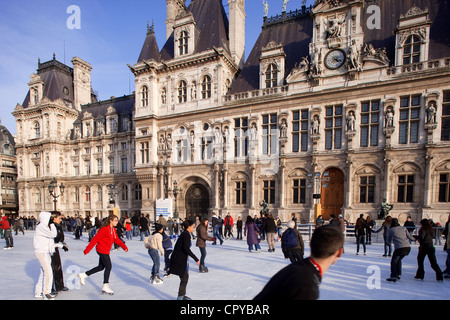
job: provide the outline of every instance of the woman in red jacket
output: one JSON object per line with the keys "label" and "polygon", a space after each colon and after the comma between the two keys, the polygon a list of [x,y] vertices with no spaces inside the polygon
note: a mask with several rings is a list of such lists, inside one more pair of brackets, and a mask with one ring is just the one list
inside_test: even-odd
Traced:
{"label": "woman in red jacket", "polygon": [[112,267],[110,256],[110,252],[113,244],[115,243],[121,247],[126,253],[128,250],[127,246],[119,239],[115,228],[118,223],[118,217],[114,215],[110,215],[105,221],[102,228],[101,228],[90,242],[84,251],[86,256],[96,244],[96,250],[99,257],[99,265],[84,273],[80,273],[78,276],[82,285],[84,285],[87,277],[93,274],[104,270],[104,280],[102,290],[103,293],[111,295],[115,293],[109,288],[109,278]]}

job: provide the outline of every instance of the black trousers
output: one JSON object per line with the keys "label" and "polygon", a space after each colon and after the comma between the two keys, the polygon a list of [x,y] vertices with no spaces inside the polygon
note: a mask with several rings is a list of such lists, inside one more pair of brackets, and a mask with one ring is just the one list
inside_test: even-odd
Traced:
{"label": "black trousers", "polygon": [[104,254],[97,252],[99,256],[99,265],[88,271],[85,274],[89,276],[100,271],[105,270],[104,273],[104,279],[103,283],[109,283],[109,279],[112,267],[111,259],[109,254]]}
{"label": "black trousers", "polygon": [[418,268],[416,274],[416,278],[423,279],[425,274],[424,267],[424,260],[427,255],[432,268],[436,273],[436,277],[438,281],[443,279],[443,274],[437,262],[435,252],[435,247],[427,248],[420,247],[419,250],[417,258],[418,266]]}
{"label": "black trousers", "polygon": [[60,249],[56,248],[54,253],[51,257],[51,264],[53,272],[53,286],[54,290],[59,291],[61,291],[64,287],[63,272],[62,267],[59,250]]}
{"label": "black trousers", "polygon": [[181,277],[180,275],[180,284],[178,294],[178,296],[182,296],[186,295],[186,290],[189,278],[189,275],[187,269]]}

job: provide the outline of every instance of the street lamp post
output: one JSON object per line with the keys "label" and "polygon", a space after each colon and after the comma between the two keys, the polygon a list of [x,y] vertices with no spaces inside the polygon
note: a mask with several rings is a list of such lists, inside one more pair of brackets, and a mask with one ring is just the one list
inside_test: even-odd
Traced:
{"label": "street lamp post", "polygon": [[62,182],[59,186],[59,193],[58,195],[56,190],[58,187],[56,178],[53,178],[48,187],[49,193],[53,198],[54,207],[54,211],[56,211],[56,207],[57,199],[64,194],[65,187]]}
{"label": "street lamp post", "polygon": [[172,193],[174,197],[175,202],[174,215],[174,219],[178,219],[179,217],[178,211],[177,208],[177,198],[178,194],[179,194],[184,190],[180,187],[181,188],[178,188],[178,184],[176,180],[173,183],[173,187],[172,191],[169,187],[169,192],[173,192]]}

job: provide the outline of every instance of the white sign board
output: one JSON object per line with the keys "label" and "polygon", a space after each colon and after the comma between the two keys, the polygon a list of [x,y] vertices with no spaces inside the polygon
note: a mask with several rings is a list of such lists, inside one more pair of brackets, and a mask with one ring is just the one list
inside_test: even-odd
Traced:
{"label": "white sign board", "polygon": [[168,217],[173,217],[173,212],[172,207],[173,207],[171,198],[167,198],[169,199],[157,199],[156,201],[155,208],[156,220],[162,214],[166,221]]}

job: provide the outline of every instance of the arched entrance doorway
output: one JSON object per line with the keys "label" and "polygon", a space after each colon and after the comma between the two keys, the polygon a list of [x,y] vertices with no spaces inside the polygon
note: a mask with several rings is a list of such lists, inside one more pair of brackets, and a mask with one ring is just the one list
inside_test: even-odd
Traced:
{"label": "arched entrance doorway", "polygon": [[210,199],[208,191],[204,185],[200,184],[195,184],[190,187],[186,193],[185,197],[186,219],[189,219],[195,221],[195,217],[208,218],[208,210],[210,206]]}
{"label": "arched entrance doorway", "polygon": [[334,213],[336,216],[341,213],[341,209],[344,203],[344,175],[341,170],[335,168],[331,168],[325,171],[328,172],[329,182],[322,183],[321,192],[321,203],[322,213],[323,219],[329,219],[331,214]]}

